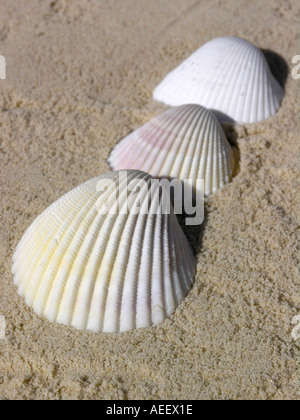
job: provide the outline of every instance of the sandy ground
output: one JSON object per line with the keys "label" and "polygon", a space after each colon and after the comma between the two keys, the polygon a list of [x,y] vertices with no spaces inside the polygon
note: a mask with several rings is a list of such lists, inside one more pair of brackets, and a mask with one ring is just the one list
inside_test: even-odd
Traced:
{"label": "sandy ground", "polygon": [[[296,0],[241,1],[233,0],[48,0],[0,0],[0,53],[7,58],[7,81],[0,80],[0,198],[0,313],[6,317],[6,338],[0,341],[0,398],[21,399],[137,399],[299,399],[298,379],[299,343],[292,339],[292,318],[300,312],[297,239],[299,203],[297,199],[299,158],[299,103],[300,81],[291,78],[291,58],[300,52],[300,3]],[[152,100],[152,91],[166,74],[208,40],[221,35],[234,35],[243,37],[264,49],[276,52],[287,64],[268,52],[281,83],[285,83],[286,95],[280,111],[270,120],[257,124],[227,128],[227,134],[240,151],[240,170],[233,182],[208,200],[206,221],[199,241],[187,231],[194,247],[198,249],[198,272],[193,289],[172,317],[158,327],[139,330],[119,335],[84,333],[50,323],[34,314],[18,295],[10,272],[12,254],[25,229],[48,205],[75,186],[109,169],[106,160],[112,147],[123,137],[165,109]]]}

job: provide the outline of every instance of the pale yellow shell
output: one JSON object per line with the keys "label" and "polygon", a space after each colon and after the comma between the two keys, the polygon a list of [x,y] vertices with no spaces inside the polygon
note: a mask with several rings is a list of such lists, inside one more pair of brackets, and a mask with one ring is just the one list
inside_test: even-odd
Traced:
{"label": "pale yellow shell", "polygon": [[[158,190],[151,203],[151,208],[156,210],[156,214],[151,214],[125,212],[127,204],[127,181],[143,182],[139,192],[130,192],[128,198],[132,205],[139,204],[143,209],[149,202],[149,187],[153,178],[147,174],[136,171],[129,171],[121,174],[116,172],[98,177],[76,188],[53,204],[35,220],[24,235],[15,252],[13,268],[14,280],[20,295],[25,297],[26,302],[37,314],[45,316],[48,320],[81,329],[86,329],[98,332],[118,332],[159,324],[170,316],[188,292],[193,282],[195,273],[195,259],[185,236],[172,210],[170,214],[162,214]],[[116,213],[110,212],[116,194],[120,199],[121,207]]]}

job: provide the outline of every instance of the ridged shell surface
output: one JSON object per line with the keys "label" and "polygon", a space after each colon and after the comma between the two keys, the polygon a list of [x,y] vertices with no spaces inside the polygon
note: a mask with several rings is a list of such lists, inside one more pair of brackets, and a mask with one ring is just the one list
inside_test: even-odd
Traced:
{"label": "ridged shell surface", "polygon": [[[174,213],[164,215],[161,209],[158,188],[149,201],[149,193],[152,177],[147,174],[136,171],[120,172],[116,172],[101,176],[85,183],[64,196],[52,205],[34,221],[22,238],[14,255],[13,274],[20,295],[25,297],[26,302],[38,314],[47,317],[50,321],[74,327],[81,330],[87,329],[97,332],[118,332],[159,324],[170,316],[188,292],[194,280],[195,270],[195,258]],[[116,196],[120,205],[118,211],[111,211]],[[126,211],[130,202],[132,207],[145,211]],[[127,188],[127,184],[137,186],[132,190]]]}
{"label": "ridged shell surface", "polygon": [[183,181],[190,180],[204,179],[206,196],[213,193],[231,180],[234,168],[234,159],[231,147],[218,120],[210,111],[199,105],[183,105],[169,110],[153,119],[121,141],[112,152],[109,161],[113,170],[134,169],[145,171],[155,177],[178,178]]}
{"label": "ridged shell surface", "polygon": [[263,53],[257,47],[243,39],[235,37],[223,37],[212,40],[203,46],[177,68],[168,75],[154,91],[154,99],[173,106],[194,103],[216,111],[225,118],[240,123],[251,123],[266,119],[276,113],[284,96],[284,91],[272,74]]}

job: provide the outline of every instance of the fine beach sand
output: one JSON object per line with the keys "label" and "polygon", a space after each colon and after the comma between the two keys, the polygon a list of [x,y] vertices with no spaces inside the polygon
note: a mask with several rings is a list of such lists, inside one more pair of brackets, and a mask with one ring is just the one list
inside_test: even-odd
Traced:
{"label": "fine beach sand", "polygon": [[[292,399],[299,400],[299,343],[292,339],[293,317],[300,313],[298,233],[299,223],[299,149],[300,81],[291,78],[291,58],[300,52],[300,4],[298,0],[108,0],[0,0],[0,53],[7,59],[7,80],[0,80],[0,313],[6,318],[6,338],[0,341],[0,399]],[[152,100],[152,91],[165,75],[208,40],[224,34],[243,37],[263,49],[281,83],[285,84],[286,96],[278,113],[266,122],[225,128],[229,138],[239,151],[240,168],[233,182],[207,200],[205,221],[199,240],[195,231],[185,230],[197,253],[197,275],[193,289],[171,318],[159,326],[116,335],[97,334],[78,331],[50,323],[33,312],[18,295],[10,270],[12,255],[25,230],[44,209],[63,194],[85,181],[109,170],[106,160],[113,146],[127,134],[163,111],[166,107]]]}

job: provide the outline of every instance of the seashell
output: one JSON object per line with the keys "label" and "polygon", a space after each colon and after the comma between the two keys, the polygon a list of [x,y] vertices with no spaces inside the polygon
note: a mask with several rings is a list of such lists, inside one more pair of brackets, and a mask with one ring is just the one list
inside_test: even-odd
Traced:
{"label": "seashell", "polygon": [[226,119],[234,120],[239,123],[251,123],[266,119],[276,113],[284,96],[284,91],[272,74],[263,53],[256,47],[245,40],[235,37],[221,37],[208,42],[168,75],[156,88],[153,95],[154,99],[169,105],[176,106],[184,104],[199,104],[216,111]]}
{"label": "seashell", "polygon": [[186,182],[190,180],[204,179],[206,196],[213,193],[231,180],[234,168],[234,162],[233,153],[220,124],[216,117],[209,111],[200,105],[184,105],[169,110],[153,119],[121,141],[112,152],[109,158],[109,162],[113,170],[136,169],[149,173],[155,177],[178,178]]}
{"label": "seashell", "polygon": [[[18,288],[19,294],[25,298],[27,304],[34,309],[37,314],[45,316],[48,320],[83,330],[87,329],[96,332],[121,332],[136,328],[146,327],[159,324],[171,315],[188,292],[194,280],[196,262],[190,247],[173,211],[165,215],[161,210],[159,190],[155,188],[149,202],[149,188],[153,180],[150,175],[137,171],[120,172],[115,172],[98,177],[87,182],[62,197],[37,218],[24,235],[17,248],[13,260],[14,281]],[[120,207],[118,211],[113,211],[117,196]],[[132,207],[130,212],[126,211],[129,202]],[[133,212],[134,207],[140,210]]]}

